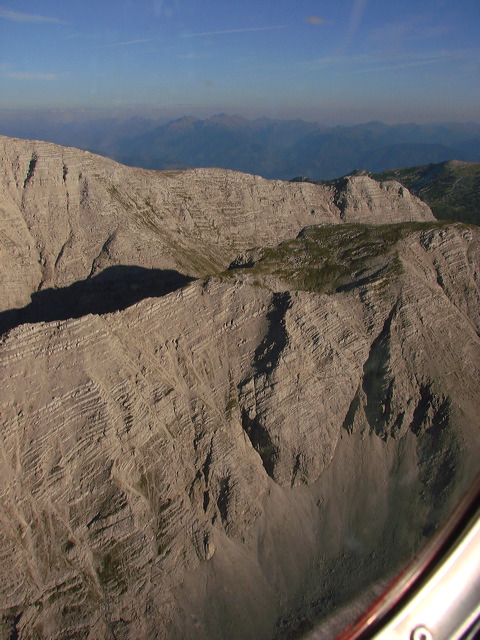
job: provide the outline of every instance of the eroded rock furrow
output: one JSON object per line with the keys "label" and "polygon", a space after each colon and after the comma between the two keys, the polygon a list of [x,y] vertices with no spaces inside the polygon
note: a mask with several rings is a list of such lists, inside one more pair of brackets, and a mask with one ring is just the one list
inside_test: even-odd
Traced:
{"label": "eroded rock furrow", "polygon": [[480,317],[479,230],[472,226],[432,222],[431,211],[395,182],[380,184],[361,174],[334,185],[288,184],[221,170],[154,172],[127,168],[88,153],[41,143],[1,138],[0,237],[2,252],[2,306],[0,430],[0,636],[19,640],[176,639],[280,640],[297,635],[340,608],[345,612],[359,593],[388,579],[420,548],[448,514],[478,471],[480,443],[478,384],[480,377]]}

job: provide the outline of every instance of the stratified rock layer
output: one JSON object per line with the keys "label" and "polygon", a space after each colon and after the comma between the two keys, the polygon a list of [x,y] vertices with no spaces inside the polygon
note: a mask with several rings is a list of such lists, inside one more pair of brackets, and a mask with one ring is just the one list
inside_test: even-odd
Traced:
{"label": "stratified rock layer", "polygon": [[[375,227],[359,236],[360,225],[338,227],[338,236],[330,230],[305,230],[291,251],[270,255],[158,299],[146,299],[121,312],[17,327],[1,340],[0,600],[3,610],[3,636],[33,639],[284,638],[296,627],[305,629],[369,584],[388,574],[429,536],[478,470],[479,433],[478,381],[480,380],[478,229],[462,226],[406,224],[392,228],[393,240],[378,236]],[[324,290],[324,283],[311,277],[311,271],[324,273],[324,244],[339,247],[339,260],[343,260],[338,287]],[[377,247],[363,258],[363,266],[356,262],[366,247]],[[340,256],[349,233],[348,255]]]}
{"label": "stratified rock layer", "polygon": [[187,276],[201,276],[226,267],[237,254],[250,247],[272,245],[296,235],[302,227],[313,224],[360,221],[367,222],[392,222],[434,219],[428,207],[396,182],[378,183],[365,176],[349,177],[341,189],[304,183],[292,184],[220,169],[203,169],[169,172],[158,172],[129,168],[90,153],[42,142],[0,137],[0,247],[2,254],[0,281],[0,311],[26,306],[35,291],[68,286],[96,275],[110,267],[128,265],[151,269],[176,271]]}

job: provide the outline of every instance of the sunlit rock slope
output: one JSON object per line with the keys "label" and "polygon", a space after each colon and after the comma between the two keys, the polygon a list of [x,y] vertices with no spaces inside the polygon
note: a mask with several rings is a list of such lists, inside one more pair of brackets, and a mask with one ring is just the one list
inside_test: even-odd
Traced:
{"label": "sunlit rock slope", "polygon": [[[122,265],[181,270],[174,250],[163,264],[164,234],[139,222],[125,204],[128,175],[139,179],[170,235],[184,248],[215,246],[201,223],[216,219],[222,252],[215,275],[203,277],[165,295],[144,299],[115,312],[45,322],[17,323],[0,340],[2,384],[0,399],[0,637],[22,639],[267,639],[292,637],[357,596],[365,588],[390,575],[432,534],[478,470],[480,437],[478,388],[480,361],[479,229],[430,221],[430,211],[396,186],[387,208],[384,190],[360,175],[348,187],[388,209],[384,218],[355,197],[353,221],[334,202],[335,194],[309,186],[307,190],[217,170],[185,172],[171,176],[128,169],[93,156],[38,143],[13,143],[27,149],[21,181],[4,188],[12,216],[27,216],[19,194],[42,184],[46,198],[29,204],[32,215],[17,243],[31,257],[43,246],[45,261],[35,267],[50,286],[70,283],[76,272],[89,275],[94,259],[83,257],[97,228],[111,234],[110,222],[120,220],[123,238],[117,253],[105,251],[104,270],[112,254]],[[107,188],[93,176],[88,189],[89,206],[63,221],[65,192],[61,167],[72,155],[124,191],[116,207],[94,209],[95,193]],[[194,223],[189,234],[181,232],[178,192],[167,211],[153,198],[169,198],[179,184],[192,195],[188,210]],[[72,238],[84,238],[83,245],[59,251],[63,241],[46,222],[50,202],[60,224],[76,224]],[[33,177],[28,178],[29,149],[39,149]],[[278,193],[281,199],[260,208],[260,193]],[[5,271],[4,283],[13,301],[16,280]],[[63,271],[54,269],[54,257],[70,256]],[[236,251],[239,255],[229,270],[218,270]],[[240,222],[247,192],[254,203]],[[141,264],[146,246],[159,250]],[[46,164],[53,163],[41,178],[40,149]],[[337,222],[349,223],[306,227],[306,222]],[[322,201],[329,217],[315,219]],[[186,274],[198,275],[198,262]]]}
{"label": "sunlit rock slope", "polygon": [[203,169],[169,172],[158,172],[129,168],[90,153],[43,142],[19,140],[0,136],[0,247],[2,254],[0,285],[0,310],[25,306],[33,292],[54,287],[66,287],[77,281],[92,277],[113,266],[126,265],[175,271],[188,276],[204,275],[218,268],[225,268],[238,252],[248,247],[270,245],[295,235],[303,227],[310,224],[358,221],[388,220],[392,222],[433,218],[429,208],[395,181],[380,184],[369,178],[352,178],[346,187],[344,196],[332,187],[271,181],[255,176],[219,169]]}

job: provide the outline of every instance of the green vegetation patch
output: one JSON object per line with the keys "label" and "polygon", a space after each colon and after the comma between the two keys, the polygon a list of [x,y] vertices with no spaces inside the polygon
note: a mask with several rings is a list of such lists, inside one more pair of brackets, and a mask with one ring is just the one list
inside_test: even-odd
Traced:
{"label": "green vegetation patch", "polygon": [[293,289],[326,293],[350,289],[380,278],[388,282],[400,274],[402,269],[396,246],[398,242],[412,233],[443,227],[449,223],[441,222],[406,222],[397,224],[379,225],[347,224],[318,226],[305,228],[295,239],[284,242],[275,247],[263,249],[260,257],[256,262],[233,268],[229,271],[229,275],[235,275],[239,269],[252,275],[254,282],[261,280],[261,276],[275,275],[290,285]]}
{"label": "green vegetation patch", "polygon": [[387,171],[380,174],[372,174],[373,178],[380,181],[391,179],[398,181],[429,205],[437,219],[457,221],[480,225],[480,163],[454,161]]}
{"label": "green vegetation patch", "polygon": [[127,201],[126,197],[118,190],[116,186],[111,185],[106,188],[111,197],[119,203],[126,211],[130,211],[133,206],[131,202]]}

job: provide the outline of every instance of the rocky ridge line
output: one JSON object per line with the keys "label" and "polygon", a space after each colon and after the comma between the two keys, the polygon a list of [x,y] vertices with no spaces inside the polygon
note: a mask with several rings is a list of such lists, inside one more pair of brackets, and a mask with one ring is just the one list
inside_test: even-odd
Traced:
{"label": "rocky ridge line", "polygon": [[43,142],[0,137],[0,159],[3,167],[0,182],[0,248],[2,252],[2,277],[0,281],[0,311],[28,305],[32,293],[51,288],[67,287],[78,281],[92,278],[109,268],[121,265],[177,272],[184,276],[199,277],[225,268],[238,253],[254,246],[270,246],[295,235],[305,226],[322,223],[357,222],[392,222],[434,219],[427,206],[396,182],[378,183],[366,176],[351,176],[340,195],[334,187],[266,180],[257,176],[219,169],[156,172],[126,167],[91,153]]}

